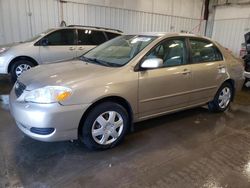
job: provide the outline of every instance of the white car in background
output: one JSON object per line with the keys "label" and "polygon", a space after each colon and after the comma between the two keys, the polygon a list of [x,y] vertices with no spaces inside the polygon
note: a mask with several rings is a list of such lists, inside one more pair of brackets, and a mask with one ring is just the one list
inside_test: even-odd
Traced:
{"label": "white car in background", "polygon": [[94,47],[118,36],[122,35],[122,31],[107,28],[87,26],[70,25],[66,27],[51,29],[27,41],[12,45],[11,47],[6,47],[0,48],[0,74],[10,74],[13,81],[14,81],[25,71],[36,65],[50,63],[54,63],[69,60],[80,56]]}

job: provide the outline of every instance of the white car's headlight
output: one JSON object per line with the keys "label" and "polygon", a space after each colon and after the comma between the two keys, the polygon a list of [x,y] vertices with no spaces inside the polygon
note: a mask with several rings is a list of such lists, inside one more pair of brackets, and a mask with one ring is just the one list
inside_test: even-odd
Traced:
{"label": "white car's headlight", "polygon": [[0,54],[5,52],[10,48],[0,48]]}
{"label": "white car's headlight", "polygon": [[33,90],[28,92],[24,98],[25,101],[28,102],[41,103],[45,103],[45,104],[58,102],[63,101],[69,98],[72,94],[72,90],[69,88],[61,86],[47,86],[45,87]]}

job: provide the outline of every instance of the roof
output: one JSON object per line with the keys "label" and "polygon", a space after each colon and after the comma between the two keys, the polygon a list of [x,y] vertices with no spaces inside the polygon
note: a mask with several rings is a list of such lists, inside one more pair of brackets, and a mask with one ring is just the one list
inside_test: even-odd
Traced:
{"label": "roof", "polygon": [[104,27],[95,26],[91,26],[77,25],[69,25],[65,27],[83,28],[94,29],[100,30],[104,30],[109,32],[122,33],[123,33],[121,30],[115,29]]}
{"label": "roof", "polygon": [[195,37],[202,38],[210,40],[212,39],[204,36],[203,36],[190,33],[182,33],[166,32],[143,32],[141,33],[136,33],[133,35],[140,35],[149,36],[164,37],[176,37],[180,36],[189,37]]}
{"label": "roof", "polygon": [[141,32],[143,33],[139,33],[135,34],[138,35],[153,36],[159,36],[157,37],[164,36],[196,36],[201,37],[198,35],[187,33],[181,33],[165,32]]}

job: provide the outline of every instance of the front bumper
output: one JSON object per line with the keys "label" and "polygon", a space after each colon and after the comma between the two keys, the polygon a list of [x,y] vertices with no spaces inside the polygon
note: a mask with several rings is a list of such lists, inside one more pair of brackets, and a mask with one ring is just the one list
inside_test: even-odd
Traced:
{"label": "front bumper", "polygon": [[[10,96],[10,110],[20,130],[27,135],[32,138],[38,140],[48,142],[68,140],[73,140],[78,138],[78,129],[79,123],[83,114],[90,105],[88,104],[81,105],[77,105],[63,106],[57,103],[49,104],[38,104],[32,103],[20,102],[15,99],[17,99],[14,90],[12,90]],[[55,130],[48,134],[38,134],[31,132],[32,128],[52,128]]]}
{"label": "front bumper", "polygon": [[0,66],[0,74],[7,74],[6,68],[2,66]]}
{"label": "front bumper", "polygon": [[10,56],[0,56],[0,74],[8,74],[8,66],[10,62],[11,58]]}

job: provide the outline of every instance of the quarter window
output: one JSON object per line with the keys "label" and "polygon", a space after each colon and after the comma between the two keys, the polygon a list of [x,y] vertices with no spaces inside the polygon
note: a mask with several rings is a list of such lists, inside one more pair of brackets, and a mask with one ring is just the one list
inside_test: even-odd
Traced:
{"label": "quarter window", "polygon": [[192,62],[195,63],[209,62],[218,61],[222,61],[223,59],[223,58],[219,50],[214,44],[209,41],[203,40],[194,39],[190,39],[191,50],[192,54]]}
{"label": "quarter window", "polygon": [[59,30],[52,33],[46,36],[46,37],[48,40],[48,45],[73,45],[75,44],[74,31],[76,30],[70,29],[61,29],[63,30]]}
{"label": "quarter window", "polygon": [[87,30],[78,30],[78,45],[99,45],[105,42],[106,40],[106,39],[103,32],[99,31],[91,30],[85,29]]}
{"label": "quarter window", "polygon": [[187,63],[186,60],[186,54],[185,41],[183,40],[178,39],[175,39],[171,40],[167,40],[163,42],[151,50],[150,54],[146,57],[147,59],[154,58],[159,58],[163,60],[163,63],[164,67],[168,67],[182,65]]}

